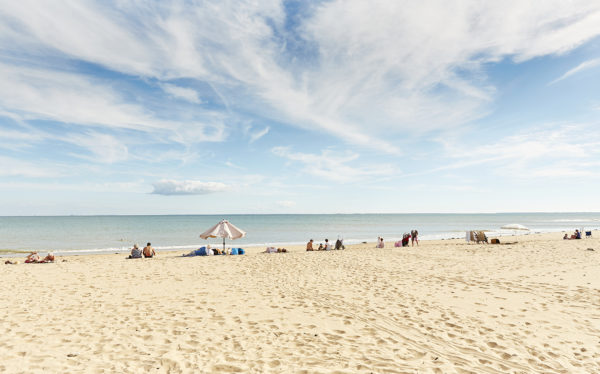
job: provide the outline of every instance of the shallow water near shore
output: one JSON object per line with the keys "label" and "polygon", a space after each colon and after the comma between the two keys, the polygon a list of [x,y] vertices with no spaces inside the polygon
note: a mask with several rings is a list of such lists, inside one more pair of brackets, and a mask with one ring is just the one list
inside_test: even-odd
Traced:
{"label": "shallow water near shore", "polygon": [[52,250],[61,255],[72,254],[110,253],[128,251],[134,243],[143,244],[150,241],[157,250],[183,250],[195,248],[204,244],[221,245],[221,241],[217,239],[206,241],[199,238],[200,233],[224,218],[246,231],[248,236],[227,245],[241,246],[286,245],[301,244],[312,238],[318,243],[327,238],[334,240],[340,237],[348,244],[359,243],[365,241],[373,242],[380,235],[388,242],[400,239],[403,233],[418,229],[421,240],[463,238],[465,230],[487,230],[493,236],[512,235],[516,232],[500,230],[501,225],[517,223],[530,227],[532,233],[571,231],[575,229],[600,229],[600,213],[501,213],[495,214],[335,214],[301,215],[163,215],[139,216],[58,216],[0,217],[0,248],[17,251],[37,250],[41,251]]}

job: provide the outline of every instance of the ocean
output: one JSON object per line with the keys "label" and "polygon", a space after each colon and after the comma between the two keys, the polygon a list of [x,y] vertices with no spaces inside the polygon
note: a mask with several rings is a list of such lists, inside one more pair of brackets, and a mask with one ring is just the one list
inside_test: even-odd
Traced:
{"label": "ocean", "polygon": [[340,236],[347,245],[364,241],[375,242],[377,237],[382,236],[387,243],[400,239],[404,233],[417,228],[421,240],[436,239],[463,238],[466,230],[488,230],[490,235],[512,235],[512,231],[499,230],[502,225],[517,223],[530,228],[532,233],[572,231],[579,229],[591,230],[600,228],[600,213],[498,213],[494,214],[331,214],[297,215],[158,215],[140,216],[56,216],[0,217],[0,249],[24,251],[52,251],[59,255],[128,252],[134,243],[143,244],[150,242],[159,251],[193,249],[206,244],[216,245],[222,243],[220,239],[202,240],[198,235],[222,219],[226,219],[247,232],[247,237],[228,243],[237,247],[255,246],[303,244],[312,238],[317,245],[325,239],[335,240]]}

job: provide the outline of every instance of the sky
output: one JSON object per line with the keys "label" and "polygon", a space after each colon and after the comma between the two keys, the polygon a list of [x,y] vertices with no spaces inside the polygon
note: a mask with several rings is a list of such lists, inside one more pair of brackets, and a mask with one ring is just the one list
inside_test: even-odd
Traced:
{"label": "sky", "polygon": [[58,1],[0,0],[0,215],[328,213],[511,212],[600,211],[600,3],[591,1],[374,1],[351,0],[313,1]]}

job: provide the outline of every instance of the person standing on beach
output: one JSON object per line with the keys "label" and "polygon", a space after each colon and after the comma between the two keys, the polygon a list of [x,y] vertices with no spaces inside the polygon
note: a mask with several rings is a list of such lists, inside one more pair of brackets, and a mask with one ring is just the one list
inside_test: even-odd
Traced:
{"label": "person standing on beach", "polygon": [[415,229],[411,231],[411,242],[413,247],[415,242],[416,240],[417,245],[419,245],[418,238],[418,231]]}

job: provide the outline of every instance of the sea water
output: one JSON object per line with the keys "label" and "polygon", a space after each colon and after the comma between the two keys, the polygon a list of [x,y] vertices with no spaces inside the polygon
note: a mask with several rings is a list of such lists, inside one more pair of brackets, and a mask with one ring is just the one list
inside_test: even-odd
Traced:
{"label": "sea water", "polygon": [[199,235],[222,219],[227,219],[232,223],[247,232],[247,236],[239,240],[226,242],[228,246],[233,245],[237,247],[302,244],[313,238],[317,246],[326,239],[335,240],[342,237],[346,245],[365,241],[374,242],[381,235],[387,243],[400,239],[403,233],[408,233],[413,229],[417,229],[422,240],[435,239],[464,238],[466,230],[488,230],[488,236],[512,234],[516,232],[500,230],[503,225],[517,223],[530,228],[532,233],[551,232],[571,232],[577,229],[593,230],[600,228],[600,213],[500,213],[495,214],[325,214],[303,215],[184,215],[116,216],[60,216],[0,217],[0,249],[52,251],[59,255],[74,254],[128,252],[134,243],[144,245],[149,241],[158,251],[192,249],[206,244],[221,245],[221,239],[201,240]]}

